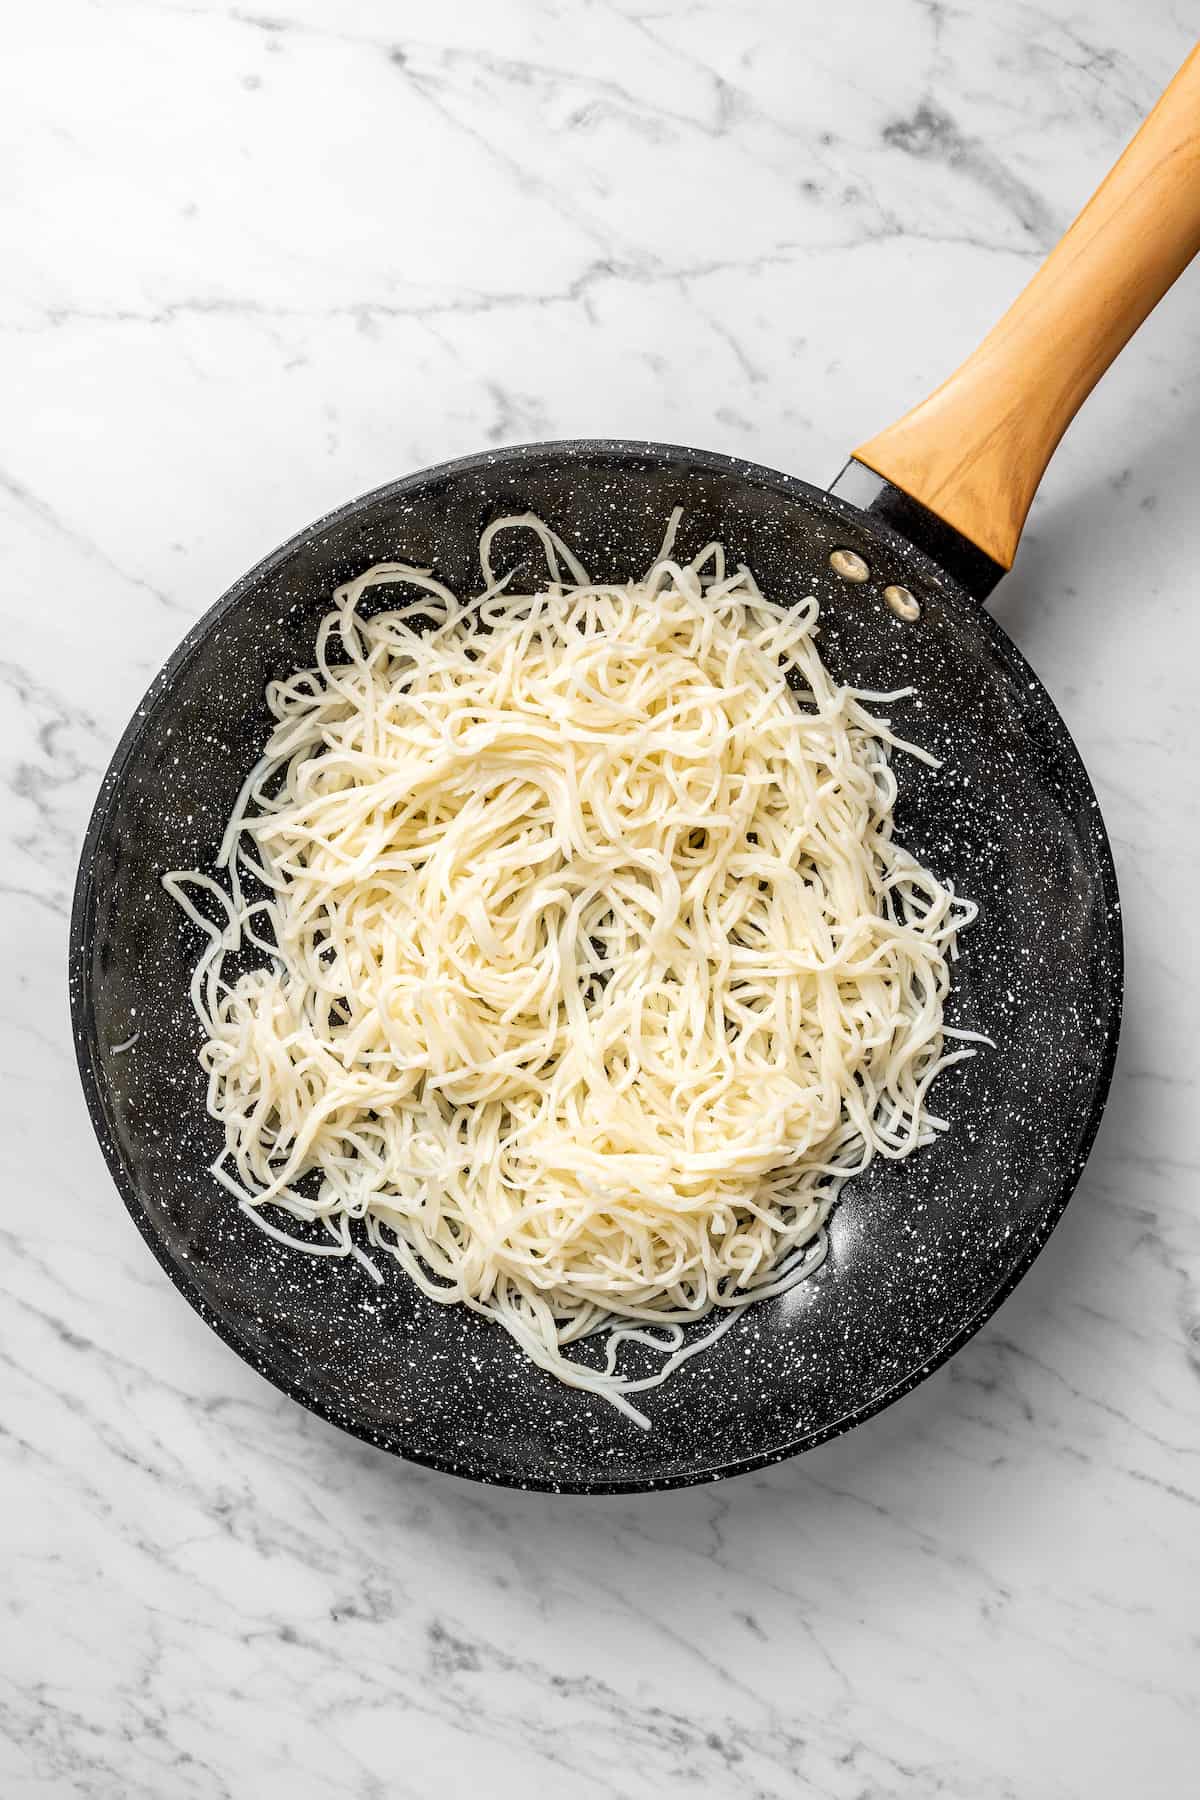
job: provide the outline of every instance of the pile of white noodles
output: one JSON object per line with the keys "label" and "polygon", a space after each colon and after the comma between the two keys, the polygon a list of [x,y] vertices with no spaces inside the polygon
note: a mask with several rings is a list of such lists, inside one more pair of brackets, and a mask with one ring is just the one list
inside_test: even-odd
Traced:
{"label": "pile of white noodles", "polygon": [[[268,688],[275,728],[240,795],[217,860],[222,879],[176,871],[163,882],[209,939],[192,981],[211,1111],[226,1133],[216,1174],[261,1228],[291,1244],[287,1219],[311,1226],[299,1248],[375,1266],[386,1250],[434,1300],[463,1303],[501,1323],[535,1362],[647,1423],[624,1396],[656,1384],[717,1333],[684,1342],[683,1327],[714,1314],[721,1332],[747,1303],[788,1289],[822,1260],[825,1219],[841,1183],[877,1156],[903,1158],[944,1126],[925,1106],[933,1077],[970,1050],[945,1051],[942,1014],[956,934],[975,912],[892,840],[893,747],[933,764],[863,706],[904,698],[836,686],[816,652],[817,601],[777,607],[713,544],[682,566],[667,545],[644,581],[593,584],[563,544],[534,517],[499,519],[481,542],[484,595],[465,604],[421,569],[385,562],[339,589],[317,636],[316,665]],[[515,526],[538,533],[550,567],[542,592],[514,595],[492,576],[491,539]],[[662,1367],[638,1380],[619,1373],[620,1346],[632,1337],[663,1353]],[[604,1329],[606,1356],[565,1348]],[[364,616],[395,586],[409,603]]]}

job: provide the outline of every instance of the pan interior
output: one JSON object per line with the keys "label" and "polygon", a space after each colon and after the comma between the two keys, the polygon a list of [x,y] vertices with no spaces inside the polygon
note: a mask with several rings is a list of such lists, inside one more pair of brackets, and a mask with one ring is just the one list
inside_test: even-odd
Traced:
{"label": "pan interior", "polygon": [[[1072,1191],[1102,1108],[1119,1022],[1121,944],[1111,860],[1091,785],[1060,720],[1031,671],[979,606],[894,536],[801,482],[725,458],[657,446],[580,443],[495,453],[414,477],[356,502],[266,560],[204,618],[156,682],[126,735],[103,787],[81,865],[72,948],[72,986],[81,1068],[102,1145],[133,1216],[188,1299],[250,1363],[321,1414],[396,1452],[487,1480],[576,1489],[641,1487],[699,1479],[791,1452],[851,1423],[911,1383],[971,1331],[1031,1261]],[[718,1343],[645,1397],[650,1433],[530,1365],[501,1330],[459,1308],[437,1307],[390,1266],[381,1294],[355,1265],[289,1253],[254,1230],[207,1173],[220,1139],[207,1114],[188,989],[197,938],[158,882],[163,868],[209,865],[237,791],[267,731],[266,681],[310,660],[316,627],[336,583],[387,557],[428,565],[457,592],[476,588],[478,534],[499,512],[535,510],[566,538],[594,577],[636,577],[650,564],[673,506],[685,508],[678,547],[688,555],[716,535],[780,603],[819,593],[822,654],[835,676],[876,690],[915,684],[920,700],[892,706],[898,729],[944,758],[936,774],[899,757],[898,835],[929,868],[981,905],[980,920],[965,934],[947,1021],[990,1034],[998,1046],[942,1076],[933,1098],[952,1130],[902,1165],[880,1162],[843,1191],[824,1269],[790,1295],[750,1308]],[[873,572],[862,586],[838,579],[827,563],[835,547],[857,549]],[[880,597],[889,582],[906,583],[923,603],[919,622],[902,623]]]}

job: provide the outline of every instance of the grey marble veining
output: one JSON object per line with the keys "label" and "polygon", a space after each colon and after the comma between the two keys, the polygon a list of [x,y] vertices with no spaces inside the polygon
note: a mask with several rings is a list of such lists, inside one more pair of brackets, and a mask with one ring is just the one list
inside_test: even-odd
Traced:
{"label": "grey marble veining", "polygon": [[377,0],[282,0],[276,5],[54,0],[5,21],[0,208],[0,529],[6,633],[0,656],[3,1167],[0,1459],[6,1545],[0,1660],[0,1788],[6,1796],[516,1795],[533,1785],[598,1796],[1163,1796],[1187,1793],[1200,1751],[1200,1151],[1197,1147],[1195,698],[1200,272],[1184,278],[1086,408],[1053,464],[996,613],[1057,696],[1100,791],[1121,871],[1130,969],[1125,1037],[1108,1115],[1080,1192],[1032,1274],[979,1337],[920,1390],[849,1437],[768,1474],[669,1497],[567,1501],[486,1491],[402,1467],[337,1434],[274,1393],[203,1328],[153,1265],[110,1188],[78,1094],[65,1012],[65,917],[78,843],[103,766],[128,713],[182,631],[235,575],[311,516],[398,473],[493,441],[604,434],[704,443],[818,479],[953,366],[1027,277],[1188,49],[1188,18],[1172,4],[812,4],[479,0],[438,8]]}

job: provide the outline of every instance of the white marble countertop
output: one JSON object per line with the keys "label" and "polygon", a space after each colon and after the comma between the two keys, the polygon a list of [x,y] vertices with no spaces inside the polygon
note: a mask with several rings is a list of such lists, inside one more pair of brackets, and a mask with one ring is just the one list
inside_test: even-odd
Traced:
{"label": "white marble countertop", "polygon": [[1048,475],[1020,559],[994,607],[1057,697],[1100,791],[1124,884],[1130,981],[1121,1063],[1097,1150],[1063,1225],[1017,1294],[954,1362],[876,1421],[795,1463],[716,1488],[636,1500],[563,1500],[484,1490],[394,1463],[305,1414],[238,1362],[181,1302],[127,1220],[94,1144],[73,1068],[64,989],[66,914],[78,844],[104,764],[143,687],[191,620],[257,556],[330,505],[409,469],[489,443],[577,434],[664,438],[719,447],[819,479],[952,366],[1028,276],[1188,48],[1182,4],[759,0],[254,0],[47,0],[5,15],[0,206],[0,535],[4,606],[0,903],[8,974],[2,1012],[4,1629],[0,1634],[0,1792],[19,1797],[573,1795],[634,1797],[1182,1796],[1200,1760],[1200,1236],[1196,742],[1200,269],[1180,282],[1081,416]]}

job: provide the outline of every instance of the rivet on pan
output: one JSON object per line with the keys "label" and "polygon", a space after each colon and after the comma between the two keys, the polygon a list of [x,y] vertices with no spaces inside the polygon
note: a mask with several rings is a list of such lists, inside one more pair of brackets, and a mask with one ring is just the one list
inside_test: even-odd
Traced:
{"label": "rivet on pan", "polygon": [[848,549],[840,548],[834,550],[829,557],[829,565],[836,574],[853,583],[864,583],[870,577],[870,569],[865,560],[855,552]]}
{"label": "rivet on pan", "polygon": [[919,619],[921,611],[920,604],[910,590],[903,586],[893,584],[884,588],[883,597],[894,613],[901,619],[908,622],[913,622]]}

